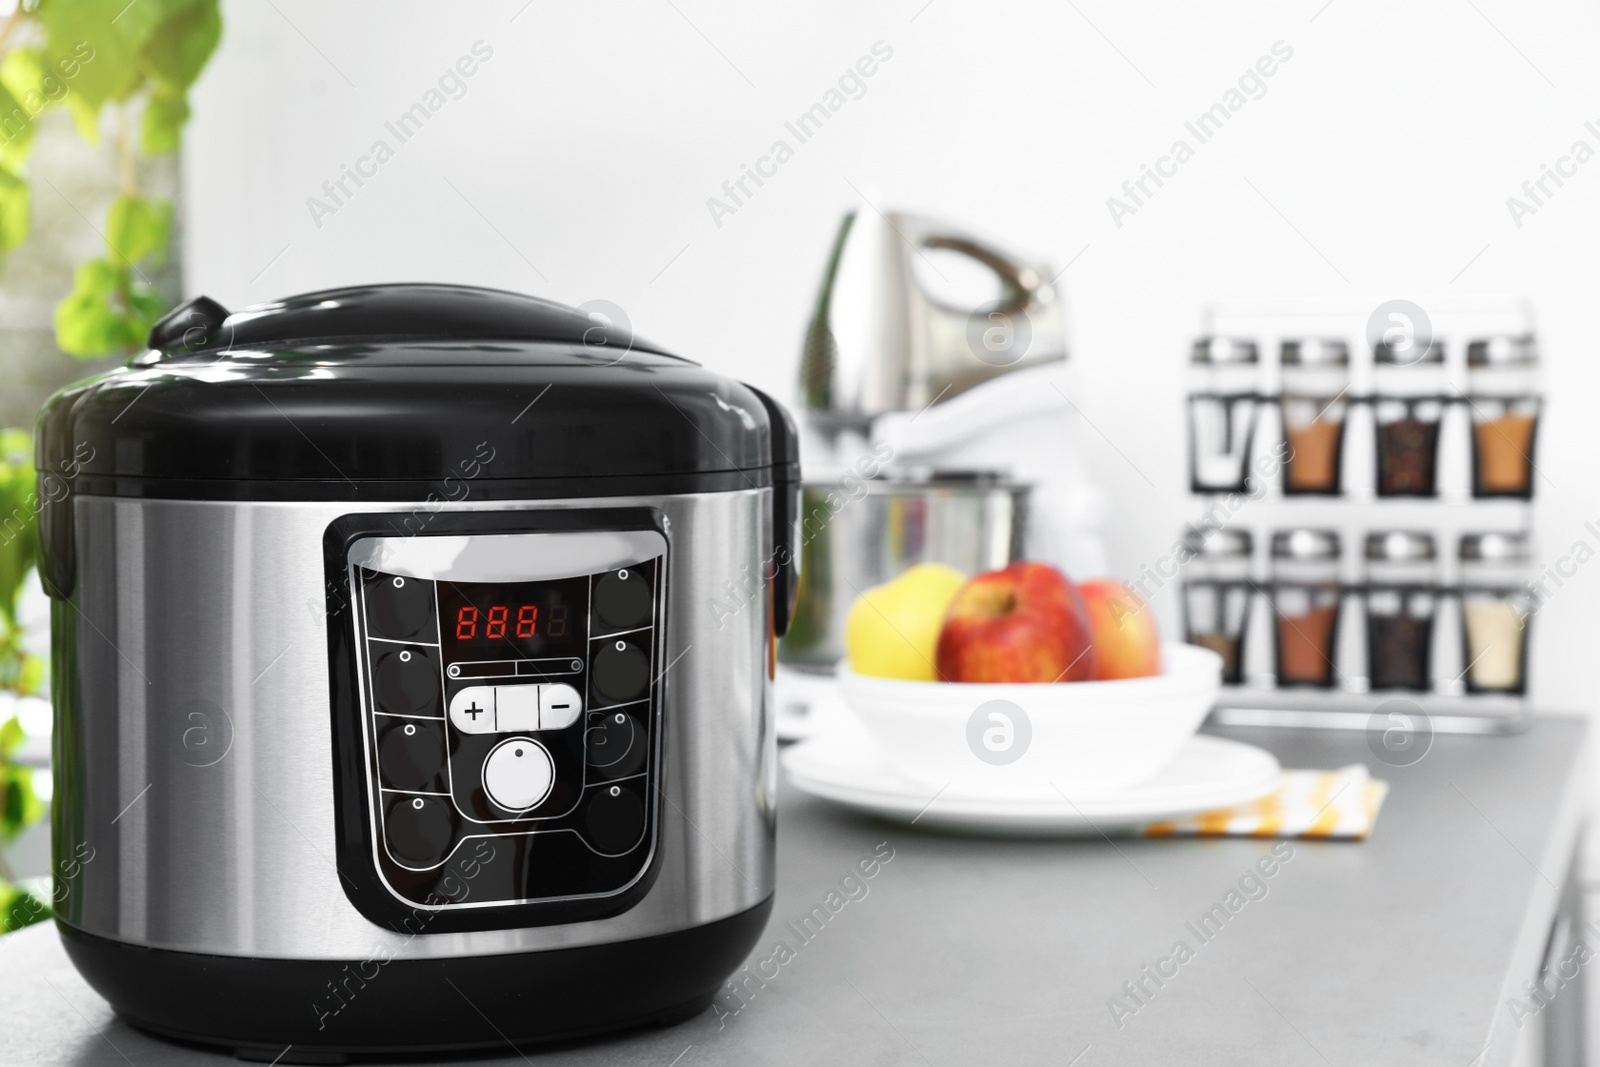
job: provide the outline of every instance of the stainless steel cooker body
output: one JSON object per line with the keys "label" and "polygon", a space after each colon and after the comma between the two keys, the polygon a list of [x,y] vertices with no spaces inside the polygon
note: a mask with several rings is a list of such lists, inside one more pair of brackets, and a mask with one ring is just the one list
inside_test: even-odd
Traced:
{"label": "stainless steel cooker body", "polygon": [[[773,893],[775,756],[771,699],[772,605],[761,553],[772,541],[771,488],[664,496],[416,504],[190,501],[79,496],[72,500],[77,581],[69,599],[53,605],[57,700],[55,822],[60,920],[66,927],[118,943],[213,956],[341,961],[479,957],[632,941],[714,923],[761,906]],[[426,905],[397,929],[376,923],[352,902],[353,863],[336,842],[335,719],[330,693],[329,591],[323,562],[329,526],[352,513],[406,515],[397,525],[421,542],[433,516],[577,516],[603,509],[638,509],[656,515],[667,546],[654,684],[660,692],[654,842],[643,895],[616,914],[576,921],[465,930],[431,923]],[[457,875],[470,888],[472,868],[465,864]]]}

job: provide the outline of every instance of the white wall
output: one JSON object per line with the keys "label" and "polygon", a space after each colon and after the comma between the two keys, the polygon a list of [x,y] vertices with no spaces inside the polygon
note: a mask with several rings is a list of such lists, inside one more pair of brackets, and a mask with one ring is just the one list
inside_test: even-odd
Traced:
{"label": "white wall", "polygon": [[[1185,517],[1181,360],[1208,299],[1282,295],[1413,297],[1430,293],[1521,292],[1536,301],[1552,399],[1543,438],[1538,519],[1551,559],[1600,518],[1600,404],[1590,303],[1600,284],[1593,239],[1600,221],[1600,161],[1590,162],[1534,216],[1515,227],[1504,201],[1582,137],[1599,149],[1600,74],[1591,57],[1600,17],[1592,6],[1455,0],[1160,4],[825,0],[785,6],[687,0],[592,4],[356,5],[277,0],[226,4],[226,40],[197,90],[185,164],[186,284],[234,306],[318,287],[381,280],[441,279],[519,289],[571,303],[603,297],[623,306],[642,335],[786,396],[826,245],[856,186],[876,190],[881,205],[924,209],[1061,264],[1084,251],[1064,275],[1087,415],[1116,446],[1092,434],[1084,445],[1115,502],[1109,538],[1117,570],[1129,575],[1162,552]],[[1547,706],[1588,707],[1599,677],[1595,565],[1583,569],[1537,620],[1536,686]],[[1115,227],[1104,203],[1281,39],[1294,58],[1137,214]],[[853,100],[720,229],[705,204],[879,39],[894,53]],[[479,39],[494,50],[460,99],[448,103],[338,212],[315,225],[306,201],[386,134],[382,123],[401,114]]]}

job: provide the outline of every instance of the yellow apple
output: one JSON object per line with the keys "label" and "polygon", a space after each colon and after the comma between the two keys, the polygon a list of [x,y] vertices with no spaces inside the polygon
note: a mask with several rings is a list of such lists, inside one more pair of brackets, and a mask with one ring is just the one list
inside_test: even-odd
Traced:
{"label": "yellow apple", "polygon": [[845,644],[850,667],[858,674],[906,680],[931,681],[936,679],[935,659],[939,636],[948,606],[967,578],[960,571],[939,563],[925,563],[912,566],[890,582],[866,590],[852,605],[846,621]]}

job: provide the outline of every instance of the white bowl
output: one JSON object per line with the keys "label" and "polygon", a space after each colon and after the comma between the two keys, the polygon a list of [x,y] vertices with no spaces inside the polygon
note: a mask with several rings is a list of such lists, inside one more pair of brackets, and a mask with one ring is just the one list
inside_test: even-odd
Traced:
{"label": "white bowl", "polygon": [[887,761],[899,772],[934,787],[957,781],[986,780],[999,790],[1037,792],[1047,789],[1071,797],[1120,788],[1146,781],[1167,765],[1199,727],[1220,693],[1222,660],[1217,653],[1188,644],[1168,642],[1162,646],[1163,674],[1140,679],[1039,684],[920,682],[857,675],[842,665],[838,676],[843,697],[878,742]]}

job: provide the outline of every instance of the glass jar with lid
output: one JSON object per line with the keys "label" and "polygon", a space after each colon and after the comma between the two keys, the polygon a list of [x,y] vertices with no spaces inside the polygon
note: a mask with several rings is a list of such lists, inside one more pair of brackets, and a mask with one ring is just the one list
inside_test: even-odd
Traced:
{"label": "glass jar with lid", "polygon": [[1527,583],[1531,570],[1531,546],[1527,533],[1469,533],[1462,536],[1459,545],[1460,593],[1466,690],[1470,693],[1525,694],[1527,687],[1528,624],[1534,605]]}
{"label": "glass jar with lid", "polygon": [[1536,470],[1534,460],[1535,438],[1541,403],[1537,390],[1538,352],[1532,335],[1500,336],[1473,341],[1468,348],[1468,400],[1473,428],[1473,495],[1480,498],[1495,497],[1531,498]]}
{"label": "glass jar with lid", "polygon": [[1435,539],[1430,533],[1411,531],[1370,532],[1365,541],[1366,581],[1365,596],[1369,684],[1373,690],[1427,691],[1431,686],[1433,637],[1438,598]]}
{"label": "glass jar with lid", "polygon": [[1341,540],[1336,531],[1304,528],[1278,531],[1272,537],[1272,598],[1275,620],[1275,653],[1277,682],[1280,687],[1331,688],[1335,684],[1339,619],[1342,596],[1340,577]]}
{"label": "glass jar with lid", "polygon": [[1216,337],[1199,339],[1194,345],[1190,374],[1189,416],[1191,489],[1197,493],[1244,492],[1247,486],[1249,461],[1257,413],[1258,349],[1254,341]]}
{"label": "glass jar with lid", "polygon": [[1253,537],[1249,530],[1201,526],[1186,527],[1183,538],[1184,551],[1182,601],[1185,639],[1190,643],[1216,651],[1222,658],[1224,684],[1238,684],[1242,678],[1244,640],[1255,589],[1252,577]]}
{"label": "glass jar with lid", "polygon": [[1405,348],[1382,341],[1374,347],[1374,386],[1373,411],[1376,428],[1376,487],[1378,496],[1436,496],[1439,434],[1445,405],[1446,376],[1443,344],[1436,341],[1422,349],[1411,341]]}
{"label": "glass jar with lid", "polygon": [[1342,490],[1342,452],[1348,405],[1349,355],[1345,341],[1335,339],[1284,340],[1281,347],[1282,387],[1280,402],[1286,452],[1283,485],[1284,494],[1339,495]]}

